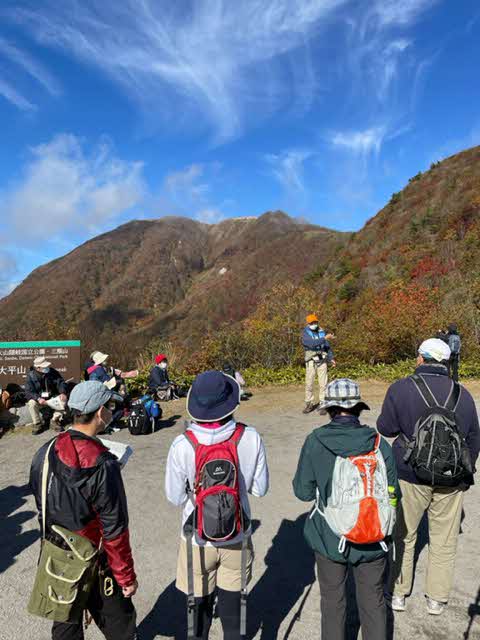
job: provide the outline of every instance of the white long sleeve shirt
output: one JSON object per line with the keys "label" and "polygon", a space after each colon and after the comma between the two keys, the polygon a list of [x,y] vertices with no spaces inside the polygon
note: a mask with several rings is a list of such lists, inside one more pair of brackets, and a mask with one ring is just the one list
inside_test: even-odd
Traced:
{"label": "white long sleeve shirt", "polygon": [[[247,426],[238,445],[239,467],[239,479],[240,499],[245,513],[249,519],[251,515],[248,493],[261,498],[267,493],[269,486],[269,473],[264,445],[261,437],[254,428]],[[183,506],[182,531],[183,537],[183,526],[195,508],[186,493],[187,481],[190,487],[194,487],[195,475],[195,452],[189,440],[182,434],[175,439],[170,448],[166,466],[165,489],[167,499],[176,506]],[[201,444],[210,445],[228,440],[234,433],[236,426],[236,421],[232,420],[226,424],[214,429],[198,425],[192,422],[188,428],[193,432]],[[241,534],[230,540],[221,544],[235,544],[241,541],[245,535],[251,535],[249,531]],[[215,546],[214,543],[203,541],[196,536],[193,543],[201,546],[208,545]]]}

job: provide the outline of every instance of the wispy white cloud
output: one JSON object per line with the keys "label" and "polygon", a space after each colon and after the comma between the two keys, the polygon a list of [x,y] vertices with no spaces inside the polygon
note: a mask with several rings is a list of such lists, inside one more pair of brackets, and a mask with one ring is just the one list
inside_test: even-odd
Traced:
{"label": "wispy white cloud", "polygon": [[36,111],[36,106],[32,103],[14,88],[11,84],[4,80],[5,79],[0,78],[0,95],[12,104],[18,108],[25,111]]}
{"label": "wispy white cloud", "polygon": [[374,0],[371,4],[371,13],[378,21],[381,26],[405,26],[410,24],[418,19],[422,13],[433,7],[440,0]]}
{"label": "wispy white cloud", "polygon": [[217,179],[222,169],[222,165],[216,161],[209,163],[194,163],[181,169],[169,172],[164,179],[160,193],[156,199],[156,203],[153,208],[160,209],[163,213],[168,212],[191,217],[203,222],[212,223],[217,222],[225,217],[224,209],[229,207],[231,203],[224,202],[220,203],[215,202],[214,190],[212,186]]}
{"label": "wispy white cloud", "polygon": [[50,72],[41,64],[35,60],[26,52],[20,49],[4,38],[0,37],[0,55],[6,58],[23,69],[27,73],[45,88],[51,95],[56,96],[60,95],[61,91],[60,85]]}
{"label": "wispy white cloud", "polygon": [[335,147],[346,149],[357,154],[365,156],[373,152],[379,153],[386,134],[386,126],[378,126],[359,131],[340,131],[332,133],[330,137],[329,142]]}
{"label": "wispy white cloud", "polygon": [[[255,114],[256,120],[289,103],[298,102],[310,103],[316,86],[308,53],[308,43],[347,0],[247,0],[235,3],[228,0],[214,0],[207,2],[172,3],[150,0],[124,0],[118,3],[108,3],[101,0],[68,0],[61,3],[46,1],[29,9],[11,10],[8,15],[29,30],[41,43],[60,48],[102,69],[125,89],[128,95],[160,116],[169,106],[168,117],[183,127],[197,121],[199,112],[215,127],[217,140],[222,141],[236,136],[242,129],[249,114]],[[305,55],[298,57],[296,71],[287,82],[285,77],[286,59],[302,49]],[[299,72],[299,65],[303,65],[305,73]]]}
{"label": "wispy white cloud", "polygon": [[73,231],[90,234],[97,232],[106,224],[141,201],[144,195],[143,164],[136,162],[126,162],[116,157],[110,143],[104,139],[89,155],[85,151],[81,141],[73,135],[63,134],[55,137],[50,142],[31,148],[30,157],[19,180],[7,189],[2,198],[0,217],[13,233],[24,240],[47,241]]}
{"label": "wispy white cloud", "polygon": [[305,192],[304,175],[304,164],[314,153],[309,150],[297,150],[293,149],[284,151],[279,154],[266,154],[265,159],[269,166],[272,175],[280,184],[287,193],[291,195]]}

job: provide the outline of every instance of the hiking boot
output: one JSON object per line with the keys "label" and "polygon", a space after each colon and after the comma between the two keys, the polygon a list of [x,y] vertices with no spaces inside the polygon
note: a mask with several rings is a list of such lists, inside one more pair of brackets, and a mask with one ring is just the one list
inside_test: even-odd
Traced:
{"label": "hiking boot", "polygon": [[303,410],[303,414],[307,414],[311,413],[314,409],[314,405],[311,403],[306,403],[305,407]]}
{"label": "hiking boot", "polygon": [[322,408],[318,409],[318,415],[324,416],[328,414],[327,413],[326,409]]}
{"label": "hiking boot", "polygon": [[394,611],[401,612],[405,611],[406,607],[405,596],[396,596],[390,593],[385,593],[385,600],[388,607]]}
{"label": "hiking boot", "polygon": [[438,616],[442,614],[445,610],[446,604],[438,601],[426,596],[427,604],[427,610],[429,614]]}
{"label": "hiking boot", "polygon": [[57,421],[53,421],[53,419],[50,423],[50,429],[54,431],[55,432],[60,433],[64,431],[64,429],[62,425]]}
{"label": "hiking boot", "polygon": [[42,433],[44,429],[44,423],[40,423],[36,424],[34,423],[32,427],[32,435],[38,435]]}

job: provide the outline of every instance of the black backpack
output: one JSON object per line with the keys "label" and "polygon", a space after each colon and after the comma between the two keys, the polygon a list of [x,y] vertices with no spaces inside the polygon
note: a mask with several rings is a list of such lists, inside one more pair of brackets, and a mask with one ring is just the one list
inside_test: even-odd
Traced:
{"label": "black backpack", "polygon": [[457,420],[455,413],[460,395],[460,385],[456,382],[452,382],[452,387],[444,406],[440,406],[422,375],[414,374],[411,378],[427,407],[426,411],[418,420],[415,426],[414,434],[411,440],[404,435],[406,450],[404,461],[410,463],[416,475],[423,483],[435,486],[457,486],[472,473],[472,467],[470,453],[464,438],[458,429]]}
{"label": "black backpack", "polygon": [[145,435],[152,432],[152,423],[145,406],[141,400],[132,401],[130,413],[128,419],[128,426],[129,432],[133,435]]}

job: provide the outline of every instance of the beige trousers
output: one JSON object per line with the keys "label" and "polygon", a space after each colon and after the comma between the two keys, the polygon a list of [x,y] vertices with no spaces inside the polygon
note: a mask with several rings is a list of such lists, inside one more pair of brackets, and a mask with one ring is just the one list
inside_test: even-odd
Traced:
{"label": "beige trousers", "polygon": [[428,556],[425,591],[426,595],[440,602],[447,603],[453,583],[457,543],[460,529],[463,500],[463,491],[448,487],[437,488],[423,485],[417,485],[400,480],[402,495],[394,535],[396,550],[396,558],[391,567],[390,581],[390,590],[397,596],[406,596],[410,594],[413,585],[414,555],[418,529],[424,513],[427,512],[429,533]]}
{"label": "beige trousers", "polygon": [[[36,426],[43,425],[45,421],[43,416],[41,412],[41,406],[35,399],[30,399],[27,404],[33,424]],[[61,418],[63,414],[59,411],[55,411],[52,418],[53,422],[58,422]]]}
{"label": "beige trousers", "polygon": [[[194,545],[193,550],[194,591],[196,597],[202,597],[211,594],[217,586],[221,589],[235,592],[241,590],[241,553],[242,543],[217,547],[209,545],[201,547]],[[188,593],[187,550],[186,542],[181,540],[178,558],[177,568],[176,587],[184,593]],[[247,553],[247,584],[252,580],[252,567],[254,555],[252,541],[249,537]]]}
{"label": "beige trousers", "polygon": [[306,364],[305,395],[305,403],[314,403],[314,390],[315,378],[318,377],[319,391],[319,401],[324,401],[326,389],[328,382],[328,366],[326,362],[321,363],[320,365],[316,365],[313,360],[309,360]]}

